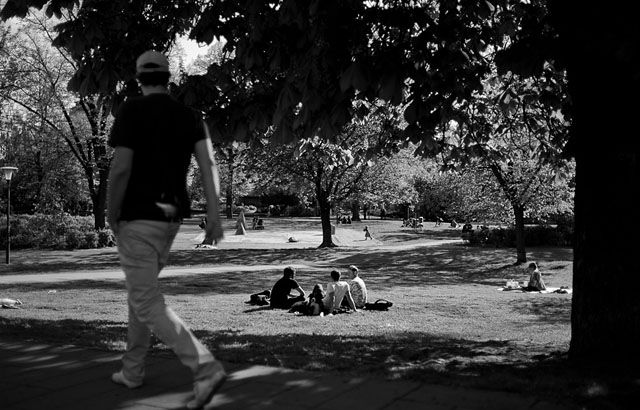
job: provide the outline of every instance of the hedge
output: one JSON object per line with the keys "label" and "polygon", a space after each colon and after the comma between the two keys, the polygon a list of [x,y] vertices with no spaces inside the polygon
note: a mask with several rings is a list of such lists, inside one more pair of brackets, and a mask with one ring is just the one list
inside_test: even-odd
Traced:
{"label": "hedge", "polygon": [[[525,226],[525,246],[572,246],[573,242],[573,229],[567,225],[559,225],[555,226],[547,225]],[[514,228],[507,228],[499,227],[495,228],[479,227],[463,234],[462,237],[468,245],[475,246],[516,247],[516,236]]]}
{"label": "hedge", "polygon": [[[98,230],[94,229],[94,218],[90,216],[74,216],[67,214],[53,215],[36,214],[32,215],[12,215],[10,221],[11,249],[26,249],[30,248],[43,249],[84,249],[110,247],[115,245],[115,238],[111,230],[107,228]],[[5,248],[7,238],[6,217],[0,219],[2,226],[0,230],[0,246]]]}

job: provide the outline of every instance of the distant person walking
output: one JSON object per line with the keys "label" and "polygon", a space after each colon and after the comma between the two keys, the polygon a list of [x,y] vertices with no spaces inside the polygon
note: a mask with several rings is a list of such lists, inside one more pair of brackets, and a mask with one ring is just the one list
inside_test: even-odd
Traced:
{"label": "distant person walking", "polygon": [[365,242],[368,238],[369,239],[373,240],[372,236],[369,230],[368,226],[365,226],[363,230],[365,233]]}
{"label": "distant person walking", "polygon": [[169,252],[183,218],[190,216],[190,203],[186,187],[186,179],[192,154],[194,154],[201,171],[204,190],[207,202],[207,217],[204,229],[206,242],[217,243],[223,236],[218,206],[219,200],[219,179],[211,142],[205,124],[194,112],[168,95],[169,64],[165,55],[155,51],[148,51],[139,56],[136,66],[137,76],[143,96],[130,98],[121,106],[115,118],[109,142],[115,149],[109,177],[108,208],[108,223],[116,235],[121,266],[124,272],[128,294],[129,316],[126,351],[123,356],[121,370],[112,375],[113,382],[132,388],[142,386],[145,373],[145,360],[152,332],[162,340],[193,373],[195,398],[186,405],[190,409],[200,408],[208,403],[227,378],[221,364],[193,334],[182,320],[167,306],[158,286],[158,276],[168,260]]}

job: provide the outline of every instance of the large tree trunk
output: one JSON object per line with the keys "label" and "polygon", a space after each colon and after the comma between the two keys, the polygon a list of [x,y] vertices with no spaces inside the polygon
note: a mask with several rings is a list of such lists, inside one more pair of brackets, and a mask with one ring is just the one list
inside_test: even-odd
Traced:
{"label": "large tree trunk", "polygon": [[638,198],[640,182],[638,175],[638,155],[633,153],[600,153],[579,155],[577,159],[575,211],[575,238],[572,316],[572,337],[570,347],[570,358],[586,362],[597,360],[625,363],[631,358],[638,359],[638,347],[640,343],[640,299],[637,292],[640,287],[636,254],[639,248],[637,228],[632,218],[637,211],[637,203],[630,198]]}
{"label": "large tree trunk", "polygon": [[515,221],[516,248],[517,255],[517,259],[516,263],[519,264],[525,263],[527,260],[526,256],[525,239],[524,209],[521,205],[513,205]]}
{"label": "large tree trunk", "polygon": [[569,354],[571,359],[583,363],[604,362],[632,368],[639,361],[638,348],[640,344],[640,278],[636,253],[640,247],[636,216],[640,182],[638,165],[639,145],[636,117],[640,111],[639,99],[640,57],[637,15],[618,3],[604,5],[596,2],[577,3],[557,0],[550,3],[568,60],[567,68],[573,108],[570,147],[576,159],[575,240],[572,310],[572,335]]}

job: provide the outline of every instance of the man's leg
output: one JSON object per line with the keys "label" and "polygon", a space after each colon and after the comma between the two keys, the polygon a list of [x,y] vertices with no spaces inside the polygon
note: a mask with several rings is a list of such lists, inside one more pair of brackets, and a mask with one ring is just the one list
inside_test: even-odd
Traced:
{"label": "man's leg", "polygon": [[140,377],[138,368],[143,365],[144,358],[139,355],[147,350],[141,348],[143,337],[139,324],[143,324],[155,334],[169,347],[174,351],[182,363],[191,369],[196,378],[206,377],[210,373],[214,358],[207,348],[199,342],[185,324],[165,303],[164,298],[158,287],[158,276],[167,259],[171,245],[179,228],[179,224],[153,221],[132,221],[122,225],[118,240],[118,246],[122,267],[125,272],[130,308],[137,320],[131,323],[132,345],[136,347],[124,355],[123,362],[123,373],[132,377]]}
{"label": "man's leg", "polygon": [[130,304],[129,306],[127,340],[127,349],[122,359],[123,365],[123,374],[126,379],[136,384],[141,384],[145,373],[144,363],[147,351],[149,346],[151,333],[148,327],[138,319]]}

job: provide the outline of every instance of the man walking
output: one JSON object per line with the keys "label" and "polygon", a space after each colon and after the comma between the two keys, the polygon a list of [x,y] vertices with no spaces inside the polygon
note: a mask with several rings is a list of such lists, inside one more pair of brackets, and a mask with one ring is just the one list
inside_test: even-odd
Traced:
{"label": "man walking", "polygon": [[139,56],[136,65],[137,79],[142,90],[142,96],[128,99],[120,108],[116,116],[109,142],[115,151],[109,175],[108,222],[117,239],[119,259],[125,276],[128,299],[129,318],[126,351],[122,359],[122,369],[112,375],[112,381],[133,389],[142,385],[145,372],[144,363],[152,332],[174,351],[181,362],[193,372],[195,398],[186,405],[190,410],[206,405],[227,378],[222,366],[165,302],[158,285],[158,275],[167,262],[170,249],[184,217],[190,216],[190,203],[186,187],[186,179],[192,153],[194,154],[201,171],[207,206],[205,241],[217,243],[223,236],[218,207],[219,189],[218,171],[206,126],[196,113],[169,96],[167,87],[170,76],[168,58],[157,51],[148,51]]}

